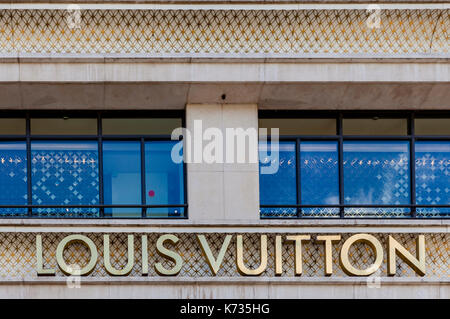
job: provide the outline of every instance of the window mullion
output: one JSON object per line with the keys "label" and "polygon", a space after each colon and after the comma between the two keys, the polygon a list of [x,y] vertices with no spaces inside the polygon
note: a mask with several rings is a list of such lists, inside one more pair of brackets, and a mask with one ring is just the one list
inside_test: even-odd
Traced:
{"label": "window mullion", "polygon": [[[296,153],[295,151],[296,157],[296,168],[297,166],[296,176],[297,182],[296,180],[297,190],[297,205],[301,205],[301,167],[300,142],[300,138],[297,138],[296,141]],[[301,207],[297,207],[297,218],[299,218],[303,216]]]}
{"label": "window mullion", "polygon": [[[146,184],[145,171],[146,173],[145,164],[145,142],[144,138],[140,138],[141,148],[141,198],[142,196],[141,201],[142,205],[146,205]],[[147,214],[147,208],[143,206],[142,211],[142,218],[145,218]]]}
{"label": "window mullion", "polygon": [[[32,205],[32,173],[31,162],[32,158],[31,153],[31,141],[30,134],[31,130],[30,125],[30,116],[28,112],[27,111],[26,118],[26,146],[27,168],[27,203],[28,205]],[[28,216],[28,217],[32,217],[32,208],[29,207],[27,212]]]}
{"label": "window mullion", "polygon": [[[103,150],[102,129],[102,122],[101,115],[102,114],[98,113],[97,121],[98,135],[98,163],[99,185],[99,199],[100,205],[104,206],[104,192],[103,171]],[[100,218],[105,218],[104,207],[100,207]]]}
{"label": "window mullion", "polygon": [[339,166],[338,170],[339,176],[339,203],[340,217],[343,218],[345,217],[344,200],[344,178],[343,174],[344,170],[343,159],[343,126],[342,128],[343,122],[343,117],[342,113],[339,113],[339,115],[337,119],[337,133],[339,137],[338,144],[338,160]]}
{"label": "window mullion", "polygon": [[412,205],[410,211],[411,217],[415,218],[417,214],[416,213],[416,195],[415,193],[416,189],[415,184],[416,180],[415,175],[415,128],[414,124],[415,118],[414,113],[411,114],[408,120],[409,127],[410,143],[410,199]]}

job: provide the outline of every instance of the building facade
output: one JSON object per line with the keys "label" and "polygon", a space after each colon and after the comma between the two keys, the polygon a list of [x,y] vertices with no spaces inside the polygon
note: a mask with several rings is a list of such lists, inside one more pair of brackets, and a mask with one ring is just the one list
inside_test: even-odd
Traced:
{"label": "building facade", "polygon": [[208,1],[77,1],[76,6],[67,1],[0,1],[0,297],[67,298],[449,298],[450,128],[449,2],[443,1]]}

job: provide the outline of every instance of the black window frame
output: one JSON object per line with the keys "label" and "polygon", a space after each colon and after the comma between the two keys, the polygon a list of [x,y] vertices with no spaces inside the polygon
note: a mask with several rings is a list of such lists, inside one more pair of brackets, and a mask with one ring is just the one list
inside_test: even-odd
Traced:
{"label": "black window frame", "polygon": [[[298,214],[294,217],[272,216],[263,216],[260,211],[260,219],[339,219],[389,219],[393,220],[406,219],[426,219],[427,217],[417,216],[417,208],[450,208],[450,205],[416,205],[415,145],[415,141],[450,141],[450,135],[416,135],[414,125],[416,118],[450,118],[450,111],[441,110],[431,111],[397,111],[375,110],[359,111],[345,110],[341,111],[333,110],[316,111],[304,110],[259,110],[257,119],[279,119],[286,118],[291,119],[295,118],[312,119],[336,119],[336,135],[280,135],[278,140],[295,142],[296,162],[296,187],[297,205],[260,205],[260,208],[296,208]],[[344,141],[384,141],[409,141],[410,185],[410,203],[406,205],[345,205],[344,200],[344,186],[343,147]],[[301,188],[300,145],[301,141],[336,141],[338,145],[338,158],[339,204],[333,205],[302,205],[301,200]],[[362,119],[374,118],[383,119],[405,119],[407,123],[407,131],[405,135],[343,135],[343,118]],[[410,208],[410,213],[408,217],[368,216],[358,217],[345,215],[345,208]],[[321,217],[317,216],[307,217],[302,216],[302,208],[339,208],[339,217],[327,216]],[[448,219],[450,216],[444,217],[440,216],[428,219]],[[270,141],[270,132],[267,131],[267,141]]]}
{"label": "black window frame", "polygon": [[[171,134],[133,135],[124,134],[116,135],[102,135],[102,119],[111,118],[117,119],[136,118],[180,118],[181,126],[185,128],[185,110],[110,110],[88,111],[43,110],[21,111],[1,110],[0,118],[23,118],[26,122],[26,130],[24,135],[0,135],[0,142],[9,141],[21,141],[26,143],[27,171],[27,205],[0,205],[0,208],[27,208],[27,216],[16,216],[0,215],[0,219],[10,218],[45,219],[55,218],[60,219],[112,219],[116,220],[137,219],[188,219],[187,186],[187,164],[183,161],[183,177],[184,203],[177,205],[146,205],[145,154],[145,142],[152,141],[171,141]],[[99,201],[99,205],[32,205],[32,198],[31,141],[49,141],[51,140],[58,141],[96,141],[98,146]],[[141,205],[104,205],[103,178],[103,141],[140,141],[141,183]],[[95,118],[97,122],[97,134],[93,135],[31,135],[31,118],[66,118]],[[65,217],[41,216],[33,214],[33,208],[99,208],[99,216],[94,217],[70,216]],[[141,208],[142,212],[140,217],[116,217],[105,215],[105,208]],[[185,210],[183,216],[147,216],[147,210],[151,208],[181,208]]]}

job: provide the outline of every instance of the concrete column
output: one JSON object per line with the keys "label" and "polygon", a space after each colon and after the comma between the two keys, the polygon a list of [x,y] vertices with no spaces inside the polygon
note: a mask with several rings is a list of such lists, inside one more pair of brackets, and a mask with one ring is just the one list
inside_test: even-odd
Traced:
{"label": "concrete column", "polygon": [[[259,180],[258,163],[249,163],[247,159],[244,163],[229,163],[225,162],[226,150],[226,128],[241,128],[245,130],[250,129],[258,129],[258,113],[256,104],[187,104],[186,109],[186,125],[192,136],[194,142],[194,121],[201,120],[203,134],[207,128],[218,128],[223,135],[223,145],[224,163],[207,163],[203,161],[199,163],[187,163],[189,219],[194,220],[227,220],[234,219],[259,220]],[[250,147],[249,139],[246,139],[246,148]],[[203,148],[211,141],[203,141]],[[235,156],[237,151],[235,139]],[[257,148],[257,144],[252,146]]]}

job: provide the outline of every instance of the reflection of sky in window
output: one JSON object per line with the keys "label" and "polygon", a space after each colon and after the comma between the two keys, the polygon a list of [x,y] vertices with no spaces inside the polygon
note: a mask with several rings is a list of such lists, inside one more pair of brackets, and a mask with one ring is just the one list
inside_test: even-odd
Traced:
{"label": "reflection of sky in window", "polygon": [[[0,142],[0,204],[5,205],[27,205],[27,174],[26,147],[25,142]],[[0,208],[0,214],[11,215],[27,215],[27,209],[15,208]]]}
{"label": "reflection of sky in window", "polygon": [[337,142],[302,142],[300,147],[301,153],[301,204],[338,204],[339,200],[338,159]]}
{"label": "reflection of sky in window", "polygon": [[[274,158],[272,163],[278,162],[279,168],[275,174],[260,174],[260,196],[261,204],[268,205],[297,204],[296,177],[296,165],[295,142],[287,142],[281,141],[279,144],[279,159]],[[260,149],[261,166],[270,165],[270,158],[265,156],[267,148],[264,144]],[[269,146],[269,156],[270,154],[270,143]]]}
{"label": "reflection of sky in window", "polygon": [[344,144],[344,199],[346,204],[375,204],[390,205],[409,204],[410,198],[409,163],[409,143],[405,141],[366,141],[362,142],[358,141],[346,141]]}
{"label": "reflection of sky in window", "polygon": [[[420,205],[445,205],[450,204],[450,142],[438,141],[421,141],[415,143],[416,149],[416,166],[416,203]],[[417,208],[418,215],[430,216],[435,215],[448,215],[450,212],[450,208]]]}
{"label": "reflection of sky in window", "polygon": [[[32,203],[38,205],[95,205],[99,204],[98,148],[97,142],[91,141],[37,141],[31,143],[32,170]],[[84,209],[78,208],[37,208],[32,211],[41,214],[63,214],[68,215],[75,214],[98,215],[98,209],[94,208]]]}
{"label": "reflection of sky in window", "polygon": [[[103,144],[103,171],[104,193],[104,203],[108,205],[141,205],[141,163],[140,142],[132,141],[105,141]],[[139,217],[141,214],[141,208],[105,208],[105,214],[115,217]]]}
{"label": "reflection of sky in window", "polygon": [[[175,205],[184,203],[183,163],[176,164],[172,161],[171,154],[172,147],[179,141],[152,141],[145,143],[145,157],[146,195],[146,204],[151,205]],[[181,216],[185,208],[179,207],[173,208],[147,208],[147,214],[154,216]]]}
{"label": "reflection of sky in window", "polygon": [[[301,172],[300,176],[301,180],[301,203],[307,205],[328,205],[339,204],[339,183],[337,142],[333,141],[318,141],[316,142],[301,142],[300,148]],[[302,208],[302,212],[304,216],[312,216],[323,215],[335,217],[339,215],[339,208]]]}

